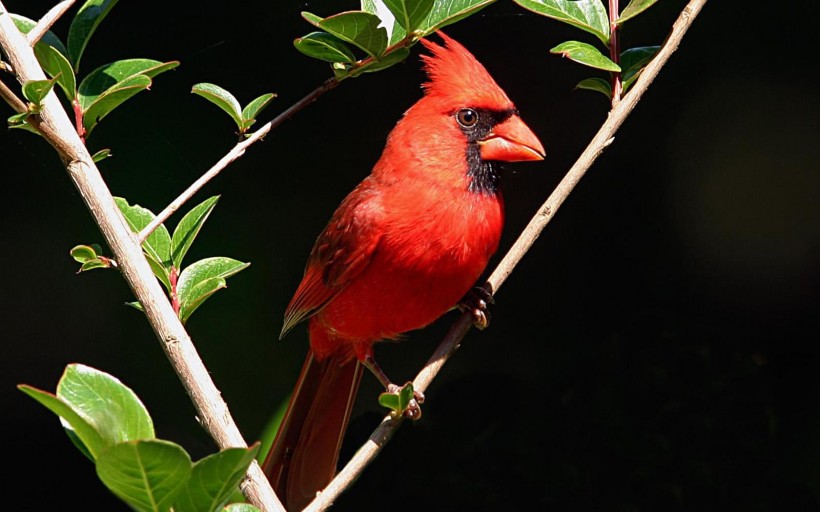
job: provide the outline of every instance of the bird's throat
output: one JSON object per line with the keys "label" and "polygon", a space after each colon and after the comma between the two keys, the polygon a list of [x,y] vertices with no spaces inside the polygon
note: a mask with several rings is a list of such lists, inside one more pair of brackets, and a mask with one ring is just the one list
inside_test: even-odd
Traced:
{"label": "bird's throat", "polygon": [[485,161],[481,158],[479,145],[473,141],[467,144],[467,159],[468,169],[467,173],[469,180],[468,190],[473,193],[491,196],[498,194],[500,187],[500,175],[501,165],[499,162]]}

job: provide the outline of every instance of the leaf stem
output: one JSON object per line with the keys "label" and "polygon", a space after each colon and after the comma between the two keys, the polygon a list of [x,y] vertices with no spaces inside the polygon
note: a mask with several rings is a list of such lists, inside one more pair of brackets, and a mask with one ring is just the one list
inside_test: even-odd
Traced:
{"label": "leaf stem", "polygon": [[[496,292],[530,248],[583,176],[597,158],[612,141],[615,133],[634,108],[661,69],[678,47],[684,35],[708,0],[690,0],[673,25],[670,35],[653,60],[649,63],[623,100],[611,110],[607,119],[578,159],[538,211],[488,279],[487,286],[492,293]],[[372,462],[402,422],[403,417],[393,418],[387,414],[365,443],[330,483],[303,512],[316,512],[326,510],[359,476],[367,465]],[[424,392],[446,362],[458,348],[461,341],[474,323],[471,313],[463,313],[455,322],[432,356],[413,381],[414,389]]]}

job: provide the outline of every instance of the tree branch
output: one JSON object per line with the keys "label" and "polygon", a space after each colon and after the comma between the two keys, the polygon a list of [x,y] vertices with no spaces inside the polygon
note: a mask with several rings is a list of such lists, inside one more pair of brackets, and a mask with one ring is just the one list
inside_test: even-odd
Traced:
{"label": "tree branch", "polygon": [[63,14],[73,5],[75,0],[63,0],[48,11],[26,35],[29,45],[33,47]]}
{"label": "tree branch", "polygon": [[[145,311],[146,316],[157,336],[172,366],[179,376],[193,402],[201,422],[220,448],[247,446],[226,405],[199,357],[192,342],[143,256],[141,246],[125,221],[92,158],[76,132],[67,114],[52,89],[42,103],[39,130],[47,141],[54,147],[64,162],[70,176],[118,262],[121,272]],[[46,78],[26,37],[17,30],[4,5],[0,1],[0,45],[15,69],[19,81],[42,80]],[[264,511],[284,511],[259,466],[254,462],[248,472],[249,476],[243,484],[243,490],[250,501]]]}
{"label": "tree branch", "polygon": [[[530,248],[574,188],[596,159],[613,140],[614,134],[634,108],[648,87],[677,48],[684,35],[705,4],[707,0],[691,0],[674,23],[670,34],[658,53],[643,71],[630,90],[610,112],[607,119],[579,158],[538,211],[488,279],[487,285],[493,294],[497,291]],[[402,417],[394,418],[388,415],[382,421],[370,437],[326,488],[305,510],[312,512],[322,511],[331,506],[336,498],[354,482],[368,464],[372,462],[402,422]],[[414,381],[414,389],[424,392],[447,360],[457,349],[460,342],[472,326],[472,314],[466,313],[460,316]]]}

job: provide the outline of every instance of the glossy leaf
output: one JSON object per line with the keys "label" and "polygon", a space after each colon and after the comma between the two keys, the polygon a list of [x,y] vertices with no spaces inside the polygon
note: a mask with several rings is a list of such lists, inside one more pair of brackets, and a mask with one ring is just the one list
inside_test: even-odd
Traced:
{"label": "glossy leaf", "polygon": [[575,41],[568,41],[558,45],[550,50],[551,53],[561,55],[574,61],[585,65],[591,67],[608,71],[619,72],[621,68],[604,55],[595,47],[586,43]]}
{"label": "glossy leaf", "polygon": [[190,316],[203,302],[217,291],[226,287],[226,279],[231,276],[248,267],[251,263],[245,263],[226,257],[213,257],[198,261],[185,268],[180,275],[177,285],[177,292],[180,303],[179,317],[184,324]]}
{"label": "glossy leaf", "polygon": [[393,45],[405,38],[407,33],[401,24],[397,22],[395,16],[385,4],[384,0],[361,0],[361,10],[376,15],[381,21],[381,25],[389,33],[388,46]]}
{"label": "glossy leaf", "polygon": [[493,3],[496,0],[435,0],[430,12],[418,27],[418,31],[422,37],[430,34],[441,28],[461,20],[475,13]]}
{"label": "glossy leaf", "polygon": [[80,364],[72,364],[67,366],[57,388],[57,395],[91,423],[96,429],[107,446],[124,441],[154,438],[153,424],[149,414],[140,400],[134,392],[114,377],[102,371]]}
{"label": "glossy leaf", "polygon": [[23,96],[34,105],[39,106],[43,100],[53,87],[55,83],[54,79],[48,80],[34,80],[24,83],[22,87]]}
{"label": "glossy leaf", "polygon": [[225,507],[223,512],[262,512],[258,508],[250,504],[244,503],[234,503],[236,504],[231,504]]}
{"label": "glossy leaf", "polygon": [[400,414],[407,409],[411,401],[414,397],[414,390],[412,382],[408,382],[396,393],[390,393],[386,392],[379,395],[379,404],[390,409],[396,414]]}
{"label": "glossy leaf", "polygon": [[369,55],[375,57],[381,55],[386,49],[388,42],[388,36],[385,29],[379,27],[381,21],[376,15],[362,11],[347,11],[323,19],[319,17],[306,12],[301,13],[304,18],[318,27],[346,42],[358,47]]}
{"label": "glossy leaf", "polygon": [[106,148],[107,149],[102,149],[96,152],[92,155],[92,159],[95,163],[103,160],[111,156],[111,150]]}
{"label": "glossy leaf", "polygon": [[352,51],[345,42],[330,34],[316,31],[308,34],[294,41],[295,48],[305,55],[328,62],[342,62],[351,64],[356,62],[356,58]]}
{"label": "glossy leaf", "polygon": [[659,50],[661,46],[648,46],[646,47],[638,47],[629,49],[621,53],[621,65],[624,71],[622,76],[624,93],[638,77],[647,64],[652,60]]}
{"label": "glossy leaf", "polygon": [[409,56],[411,52],[409,48],[403,47],[404,48],[399,48],[387,54],[380,59],[369,62],[365,65],[358,68],[350,75],[357,76],[363,73],[373,72],[382,70],[392,66],[404,60]]}
{"label": "glossy leaf", "polygon": [[71,257],[76,261],[80,263],[84,263],[91,260],[97,259],[98,254],[96,250],[92,246],[86,245],[78,245],[71,249],[70,252]]}
{"label": "glossy leaf", "polygon": [[274,93],[267,93],[256,98],[243,108],[242,113],[243,125],[243,129],[247,130],[255,121],[260,112],[265,109],[276,96]]}
{"label": "glossy leaf", "polygon": [[91,422],[72,408],[72,406],[56,395],[25,385],[19,385],[18,389],[30,396],[54,413],[60,417],[64,428],[72,432],[94,459],[108,446],[106,442]]}
{"label": "glossy leaf", "polygon": [[171,263],[178,269],[181,268],[184,257],[196,237],[219,199],[219,196],[213,196],[191,209],[180,221],[174,231],[170,244]]}
{"label": "glossy leaf", "polygon": [[605,45],[609,44],[610,31],[608,14],[601,0],[513,0],[520,6],[531,11],[566,23],[593,34],[601,40]]}
{"label": "glossy leaf", "polygon": [[174,512],[193,512],[217,510],[228,502],[244,477],[249,466],[254,460],[259,448],[258,444],[250,448],[230,448],[208,456],[194,463],[189,480],[175,501]]}
{"label": "glossy leaf", "polygon": [[597,77],[593,78],[588,78],[581,81],[576,85],[576,89],[590,90],[599,92],[605,95],[608,99],[611,98],[611,84],[606,80]]}
{"label": "glossy leaf", "polygon": [[76,94],[76,80],[73,68],[65,56],[56,48],[52,46],[39,46],[40,50],[35,52],[40,63],[44,70],[53,78],[55,78],[69,101],[73,100]]}
{"label": "glossy leaf", "polygon": [[[162,224],[148,236],[143,245],[143,249],[158,262],[162,263],[165,266],[169,266],[171,259],[171,237],[166,227]],[[155,216],[153,212],[139,205],[129,205],[125,198],[115,197],[115,202],[131,227],[134,232],[138,233],[151,222],[154,220]]]}
{"label": "glossy leaf", "polygon": [[411,32],[420,26],[422,22],[426,19],[433,7],[435,0],[383,0],[385,4],[401,27],[407,32]]}
{"label": "glossy leaf", "polygon": [[141,91],[149,88],[151,84],[151,79],[143,75],[135,75],[124,80],[116,84],[99,96],[96,99],[83,113],[83,125],[87,133],[90,133],[99,121],[124,102]]}
{"label": "glossy leaf", "polygon": [[[150,59],[126,59],[103,65],[91,72],[79,85],[79,102],[83,111],[90,109],[100,96],[107,93],[121,84],[128,79],[138,75],[153,78],[164,72],[175,68],[179,65],[179,61],[162,62]],[[146,83],[151,84],[150,80]]]}
{"label": "glossy leaf", "polygon": [[110,268],[111,266],[108,261],[100,259],[91,260],[86,262],[82,264],[78,272],[79,273],[99,268]]}
{"label": "glossy leaf", "polygon": [[217,85],[209,83],[200,83],[193,86],[191,92],[204,98],[217,106],[230,115],[240,129],[242,125],[242,108],[235,96],[225,89]]}
{"label": "glossy leaf", "polygon": [[658,0],[631,0],[628,5],[624,8],[616,22],[619,25],[638,15],[656,3]]}
{"label": "glossy leaf", "polygon": [[68,43],[68,57],[75,71],[79,69],[79,62],[89,40],[100,23],[116,4],[118,0],[87,0],[77,13],[74,18],[69,28],[67,43]]}
{"label": "glossy leaf", "polygon": [[165,512],[170,510],[173,503],[186,484],[191,474],[192,465],[190,457],[184,449],[174,443],[161,440],[144,440],[120,443],[113,446],[99,455],[96,466],[97,475],[113,493],[137,511],[152,512]]}

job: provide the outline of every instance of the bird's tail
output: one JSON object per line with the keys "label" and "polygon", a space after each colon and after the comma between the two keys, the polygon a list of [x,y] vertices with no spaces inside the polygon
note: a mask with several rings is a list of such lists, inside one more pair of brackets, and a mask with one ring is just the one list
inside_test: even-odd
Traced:
{"label": "bird's tail", "polygon": [[288,510],[302,510],[335,476],[339,452],[362,375],[362,365],[354,358],[339,356],[330,356],[318,361],[313,351],[309,351],[283,420],[270,451],[263,465],[263,469],[277,494],[285,503]]}

